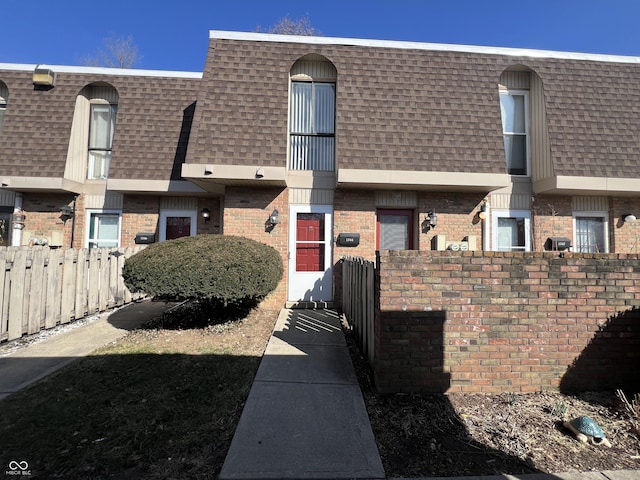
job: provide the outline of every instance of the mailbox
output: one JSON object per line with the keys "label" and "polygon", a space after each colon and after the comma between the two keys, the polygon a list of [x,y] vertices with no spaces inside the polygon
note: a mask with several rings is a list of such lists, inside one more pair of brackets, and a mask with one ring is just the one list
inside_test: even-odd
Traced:
{"label": "mailbox", "polygon": [[548,250],[559,251],[568,250],[571,246],[569,238],[563,237],[549,237],[545,243],[545,249]]}
{"label": "mailbox", "polygon": [[358,247],[360,240],[360,234],[356,233],[340,233],[337,238],[336,242],[338,246],[347,247]]}
{"label": "mailbox", "polygon": [[135,244],[148,244],[155,243],[155,234],[153,233],[138,233],[135,237]]}

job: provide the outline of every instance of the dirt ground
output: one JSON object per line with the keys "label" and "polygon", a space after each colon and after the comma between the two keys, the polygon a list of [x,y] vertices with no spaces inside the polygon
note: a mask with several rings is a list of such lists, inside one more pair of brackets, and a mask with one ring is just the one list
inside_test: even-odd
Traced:
{"label": "dirt ground", "polygon": [[[500,474],[582,472],[625,469],[640,470],[640,439],[622,403],[614,392],[586,393],[579,396],[568,396],[553,391],[519,395],[507,392],[497,395],[471,394],[439,395],[414,395],[402,394],[382,396],[377,394],[371,380],[371,370],[353,344],[349,341],[356,370],[386,473],[388,477],[406,477],[486,475]],[[583,415],[589,416],[599,424],[612,444],[612,448],[582,443],[576,440],[572,433],[562,426],[563,422]]]}
{"label": "dirt ground", "polygon": [[[596,394],[590,393],[575,397],[552,393],[518,395],[507,392],[499,395],[435,395],[431,396],[401,395],[381,396],[376,393],[371,380],[371,371],[352,342],[348,341],[387,477],[413,477],[506,474],[537,472],[586,472],[594,470],[640,469],[640,438],[631,429],[630,419],[614,392]],[[180,351],[196,353],[214,345],[236,355],[261,356],[279,312],[259,309],[252,311],[245,320],[186,330],[178,326],[135,331],[126,338],[129,343],[181,346]],[[588,415],[600,425],[612,444],[612,448],[580,443],[562,425],[562,421],[580,415]]]}
{"label": "dirt ground", "polygon": [[[502,473],[513,474],[532,472],[586,472],[594,470],[640,469],[640,438],[632,432],[629,417],[614,392],[596,394],[590,392],[575,398],[557,393],[482,395],[421,396],[407,395],[379,396],[371,383],[371,373],[356,347],[348,341],[387,476],[404,477],[477,475]],[[199,334],[198,330],[173,332],[171,342],[193,342],[194,347],[204,341],[216,341],[231,349],[261,356],[278,312],[256,310],[237,328],[232,325],[207,327]],[[561,423],[580,415],[592,417],[602,427],[612,444],[612,448],[580,443]]]}

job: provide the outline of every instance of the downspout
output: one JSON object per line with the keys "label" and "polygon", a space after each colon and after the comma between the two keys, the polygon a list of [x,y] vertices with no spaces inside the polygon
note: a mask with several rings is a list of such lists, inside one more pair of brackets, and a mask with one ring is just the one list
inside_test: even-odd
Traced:
{"label": "downspout", "polygon": [[22,231],[24,227],[24,213],[22,209],[23,201],[23,196],[21,192],[16,192],[15,194],[13,216],[12,227],[12,231],[11,246],[20,246],[22,243]]}
{"label": "downspout", "polygon": [[75,195],[73,200],[72,215],[71,219],[72,221],[71,229],[70,248],[73,249],[74,247],[75,228],[76,216],[76,205],[77,199],[79,195]]}
{"label": "downspout", "polygon": [[490,226],[491,219],[490,204],[488,200],[484,204],[484,209],[485,217],[483,220],[483,251],[490,251],[491,247],[491,243]]}

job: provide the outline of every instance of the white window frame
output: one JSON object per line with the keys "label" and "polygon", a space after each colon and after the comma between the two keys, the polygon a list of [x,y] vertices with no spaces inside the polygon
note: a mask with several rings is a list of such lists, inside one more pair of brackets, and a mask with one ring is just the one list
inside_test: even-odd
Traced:
{"label": "white window frame", "polygon": [[[89,109],[89,131],[87,153],[88,157],[87,164],[87,179],[92,180],[106,180],[108,177],[113,145],[113,141],[115,133],[118,104],[98,102],[91,102]],[[93,109],[99,106],[110,108],[110,120],[109,124],[111,128],[107,134],[109,138],[107,146],[100,148],[91,146],[91,134],[94,128],[93,117]],[[95,158],[93,152],[104,154],[104,160],[100,166],[100,174],[96,177],[90,173],[94,171],[96,164]]]}
{"label": "white window frame", "polygon": [[6,114],[7,103],[5,98],[1,96],[0,97],[0,133],[4,122],[4,118]]}
{"label": "white window frame", "polygon": [[97,248],[97,245],[91,245],[97,243],[101,239],[94,239],[90,238],[91,224],[94,215],[118,215],[118,232],[117,245],[114,247],[106,247],[109,248],[118,248],[121,246],[122,228],[122,210],[112,210],[90,209],[86,209],[86,215],[85,244],[86,248]]}
{"label": "white window frame", "polygon": [[[319,171],[335,171],[336,156],[335,152],[336,144],[336,118],[337,86],[335,81],[307,80],[291,80],[290,85],[289,101],[288,166],[289,170],[308,171],[316,170]],[[294,84],[306,84],[311,85],[312,92],[311,111],[311,132],[295,131],[293,110],[294,108]],[[315,123],[315,117],[316,99],[315,94],[317,85],[331,85],[333,88],[333,100],[332,111],[333,115],[331,132],[318,132]],[[294,151],[299,153],[304,152],[308,154],[318,148],[322,149],[322,139],[331,139],[330,159],[325,159],[327,162],[318,162],[317,159],[310,160],[304,156],[294,155]]]}
{"label": "white window frame", "polygon": [[578,253],[577,247],[578,247],[577,224],[577,218],[582,217],[594,217],[603,218],[604,234],[604,252],[593,252],[596,253],[610,253],[609,236],[609,216],[607,211],[574,211],[572,217],[573,229],[572,250]]}
{"label": "white window frame", "polygon": [[190,228],[190,236],[195,236],[197,233],[197,226],[198,214],[197,210],[191,210],[169,209],[167,210],[161,210],[159,216],[159,241],[166,241],[166,221],[168,217],[191,217]]}
{"label": "white window frame", "polygon": [[525,229],[524,236],[525,244],[523,250],[507,250],[510,251],[522,251],[527,252],[532,251],[531,224],[531,210],[519,210],[497,209],[493,209],[491,212],[492,223],[491,227],[492,235],[492,251],[501,251],[497,249],[499,244],[498,237],[498,218],[524,218],[524,223]]}
{"label": "white window frame", "polygon": [[[511,96],[522,95],[524,99],[525,143],[526,153],[525,165],[526,170],[526,174],[509,174],[515,177],[529,177],[531,174],[531,152],[530,129],[529,91],[525,90],[507,89],[499,89],[500,96]],[[512,132],[506,133],[503,127],[503,140],[506,134],[512,136],[517,135]],[[507,153],[505,149],[505,162],[507,162]],[[508,168],[508,163],[505,164]],[[502,117],[501,119],[501,126],[502,124]],[[501,110],[502,112],[502,105]]]}

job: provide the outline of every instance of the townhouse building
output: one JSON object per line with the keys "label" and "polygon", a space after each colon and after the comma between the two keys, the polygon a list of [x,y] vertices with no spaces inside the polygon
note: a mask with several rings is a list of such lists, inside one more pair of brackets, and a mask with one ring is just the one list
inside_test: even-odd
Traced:
{"label": "townhouse building", "polygon": [[332,301],[334,292],[333,267],[345,255],[374,259],[376,250],[433,249],[500,251],[571,251],[594,253],[639,253],[640,223],[634,220],[640,213],[640,58],[517,49],[354,39],[211,31],[203,72],[174,72],[61,66],[0,64],[0,233],[4,245],[41,245],[82,248],[118,247],[207,233],[247,236],[273,246],[282,254],[286,274],[274,297],[275,302]]}

